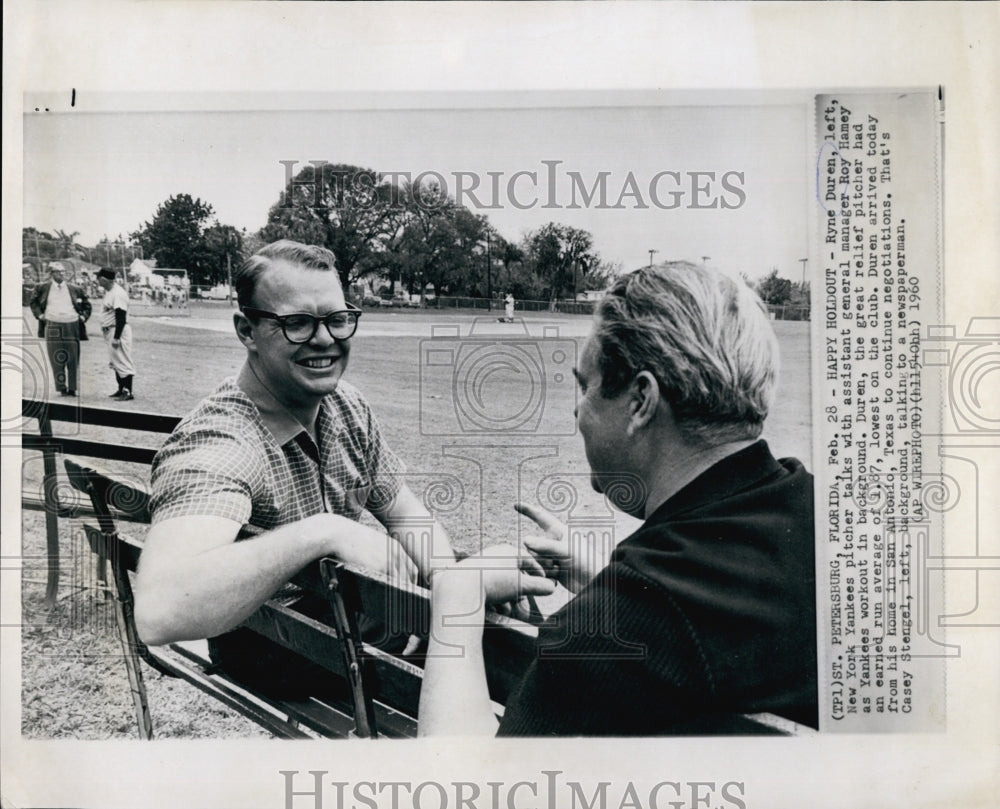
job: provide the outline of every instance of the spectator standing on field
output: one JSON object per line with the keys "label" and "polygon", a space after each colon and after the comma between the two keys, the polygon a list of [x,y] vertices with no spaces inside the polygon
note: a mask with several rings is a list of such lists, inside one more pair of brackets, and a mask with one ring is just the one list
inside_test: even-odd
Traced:
{"label": "spectator standing on field", "polygon": [[109,397],[119,401],[128,401],[133,399],[133,380],[135,372],[132,356],[132,330],[127,321],[128,303],[128,296],[122,286],[117,283],[115,271],[103,266],[98,273],[98,283],[105,291],[101,314],[101,328],[109,353],[109,364],[115,374],[119,389]]}
{"label": "spectator standing on field", "polygon": [[505,317],[508,322],[512,322],[514,317],[515,297],[510,293],[508,293],[505,298]]}
{"label": "spectator standing on field", "polygon": [[81,287],[65,282],[61,266],[55,263],[49,267],[51,280],[36,286],[29,304],[31,311],[38,321],[38,336],[46,338],[46,348],[53,371],[57,391],[64,396],[76,396],[80,350],[80,341],[88,339],[84,322],[90,317],[92,309],[91,304],[85,292]]}

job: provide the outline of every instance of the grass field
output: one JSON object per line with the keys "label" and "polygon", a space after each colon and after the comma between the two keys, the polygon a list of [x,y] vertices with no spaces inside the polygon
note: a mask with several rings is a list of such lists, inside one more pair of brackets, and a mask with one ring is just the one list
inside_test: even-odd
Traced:
{"label": "grass field", "polygon": [[[638,522],[611,509],[590,489],[582,444],[573,424],[575,393],[570,369],[589,329],[589,317],[528,312],[522,324],[499,324],[481,314],[471,340],[472,313],[423,311],[366,311],[354,340],[346,379],[362,390],[374,408],[389,443],[407,464],[409,482],[449,531],[456,545],[467,550],[515,537],[530,528],[511,508],[518,499],[539,502],[579,527],[614,520],[616,537],[623,538]],[[117,651],[110,604],[74,586],[88,583],[90,561],[72,525],[63,520],[63,598],[51,616],[41,614],[45,563],[43,521],[37,513],[24,518],[23,733],[33,737],[109,738],[134,736],[127,684]],[[137,371],[134,401],[113,405],[128,410],[177,414],[188,411],[224,378],[238,372],[244,354],[231,329],[231,309],[222,304],[195,306],[187,318],[133,318]],[[783,363],[779,392],[764,434],[776,455],[800,457],[810,468],[809,323],[775,322]],[[219,737],[258,734],[259,730],[191,693],[193,689],[153,677],[149,688],[158,735]],[[107,407],[115,384],[99,334],[82,346],[80,403]],[[53,387],[42,346],[26,335],[25,396],[47,396]],[[41,462],[26,456],[22,484],[33,489],[41,485]],[[113,440],[149,445],[150,438],[118,433]],[[112,432],[92,428],[92,434],[110,440]],[[139,476],[143,470],[121,470]]]}

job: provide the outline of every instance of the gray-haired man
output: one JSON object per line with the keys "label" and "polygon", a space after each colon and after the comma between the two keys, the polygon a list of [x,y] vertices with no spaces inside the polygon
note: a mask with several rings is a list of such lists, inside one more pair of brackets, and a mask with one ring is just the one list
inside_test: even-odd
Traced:
{"label": "gray-haired man", "polygon": [[[775,460],[760,435],[773,396],[777,371],[777,342],[759,300],[745,285],[711,269],[687,262],[641,269],[619,279],[600,303],[576,373],[581,395],[576,416],[595,488],[614,504],[646,522],[603,559],[594,547],[570,548],[563,527],[548,514],[520,505],[519,509],[546,529],[546,536],[525,541],[530,554],[495,548],[438,573],[433,581],[431,637],[419,710],[422,734],[499,733],[503,735],[649,735],[738,731],[742,715],[767,711],[813,727],[817,724],[812,476],[794,459]],[[491,708],[480,650],[484,604],[551,591],[555,578],[577,594],[541,627],[535,658],[508,704],[498,730]]]}

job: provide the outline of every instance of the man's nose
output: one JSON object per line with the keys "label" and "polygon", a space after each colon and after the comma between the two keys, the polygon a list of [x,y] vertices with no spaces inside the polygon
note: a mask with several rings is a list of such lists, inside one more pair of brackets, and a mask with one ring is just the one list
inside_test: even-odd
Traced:
{"label": "man's nose", "polygon": [[326,327],[324,323],[319,322],[310,343],[318,347],[327,347],[336,342]]}

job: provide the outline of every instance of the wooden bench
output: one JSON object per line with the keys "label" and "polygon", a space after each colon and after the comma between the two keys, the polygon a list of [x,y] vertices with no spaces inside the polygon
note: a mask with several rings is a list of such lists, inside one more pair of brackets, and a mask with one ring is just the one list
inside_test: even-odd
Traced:
{"label": "wooden bench", "polygon": [[[307,566],[293,580],[302,590],[329,602],[335,626],[328,626],[276,601],[267,602],[241,625],[298,654],[343,680],[349,699],[269,700],[218,672],[201,649],[187,643],[148,648],[139,639],[135,629],[130,575],[137,567],[142,545],[119,531],[118,522],[149,523],[149,493],[68,458],[64,463],[71,485],[89,496],[97,525],[83,524],[92,550],[110,560],[117,602],[116,615],[141,738],[152,738],[153,728],[140,661],[167,675],[180,677],[282,738],[303,738],[313,733],[324,736],[415,736],[422,670],[419,660],[390,654],[362,640],[358,627],[363,616],[385,626],[389,634],[426,636],[429,625],[429,592],[416,586],[392,584],[352,570],[329,558]],[[531,625],[491,613],[483,639],[491,693],[498,711],[533,656],[537,629]]]}
{"label": "wooden bench", "polygon": [[[71,486],[89,500],[66,509],[56,497],[56,455],[67,452],[104,459],[150,464],[156,449],[52,436],[52,420],[163,433],[170,432],[179,418],[23,400],[22,413],[39,420],[39,434],[24,436],[23,447],[42,451],[45,471],[44,497],[22,496],[23,507],[45,509],[50,568],[45,600],[54,601],[58,580],[58,519],[79,517],[103,578],[106,559],[111,562],[112,578],[106,588],[114,593],[116,618],[140,737],[153,738],[153,722],[145,686],[143,663],[164,675],[181,678],[281,738],[415,736],[423,660],[394,655],[366,642],[357,631],[363,616],[384,624],[391,632],[425,636],[429,625],[429,592],[416,586],[394,585],[351,570],[329,558],[309,565],[292,580],[305,592],[326,601],[334,618],[332,627],[277,601],[268,601],[242,625],[315,663],[344,684],[337,695],[296,701],[270,699],[230,679],[209,661],[204,642],[147,647],[139,640],[134,623],[131,580],[141,552],[141,543],[119,530],[119,524],[149,524],[149,492],[69,457],[63,461]],[[534,656],[537,627],[489,612],[484,637],[484,654],[490,692],[497,714]],[[781,734],[812,732],[778,716],[760,714],[730,716],[690,726],[690,734]]]}
{"label": "wooden bench", "polygon": [[[91,458],[150,465],[158,448],[131,446],[109,441],[98,441],[66,435],[54,435],[53,423],[62,423],[74,429],[84,425],[159,434],[171,433],[180,417],[112,409],[104,409],[43,400],[22,399],[22,418],[37,420],[38,432],[22,431],[21,438],[22,449],[41,452],[43,466],[43,484],[41,494],[22,491],[22,508],[45,512],[46,550],[48,562],[45,603],[49,609],[57,599],[60,570],[59,519],[71,516],[93,516],[92,508],[78,504],[68,507],[60,501],[57,466],[57,456],[69,454]],[[104,559],[98,558],[98,581],[103,582],[106,576]]]}

